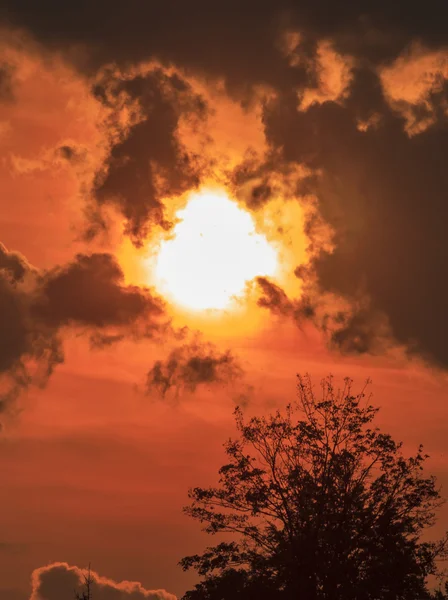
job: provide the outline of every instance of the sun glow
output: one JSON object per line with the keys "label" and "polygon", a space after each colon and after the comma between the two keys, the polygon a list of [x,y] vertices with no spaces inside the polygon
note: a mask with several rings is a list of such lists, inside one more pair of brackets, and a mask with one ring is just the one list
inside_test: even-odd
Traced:
{"label": "sun glow", "polygon": [[250,214],[241,208],[223,192],[207,191],[191,195],[186,207],[178,212],[176,216],[179,220],[174,228],[172,237],[162,242],[157,258],[155,271],[157,287],[166,295],[182,306],[195,311],[214,309],[222,310],[231,306],[233,300],[244,295],[246,283],[258,276],[274,276],[277,266],[277,253],[264,236],[256,232],[254,222]]}

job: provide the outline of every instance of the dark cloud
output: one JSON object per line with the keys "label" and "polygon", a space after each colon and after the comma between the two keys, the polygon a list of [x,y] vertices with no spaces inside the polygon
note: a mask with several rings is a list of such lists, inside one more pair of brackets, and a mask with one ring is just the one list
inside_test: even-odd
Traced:
{"label": "dark cloud", "polygon": [[123,340],[126,336],[122,333],[104,333],[96,331],[90,335],[90,342],[92,349],[103,349],[111,346]]}
{"label": "dark cloud", "polygon": [[225,384],[242,377],[243,372],[236,359],[229,351],[221,352],[211,344],[198,342],[189,342],[173,350],[166,359],[156,361],[148,373],[146,385],[148,394],[155,391],[165,396],[170,390],[174,390],[176,396],[182,391],[194,392],[200,385],[211,386],[218,384]]}
{"label": "dark cloud", "polygon": [[258,210],[274,198],[281,198],[285,200],[295,199],[305,191],[308,180],[312,173],[301,165],[285,162],[281,153],[276,150],[271,150],[262,160],[256,152],[248,152],[246,157],[229,175],[229,184],[235,196],[244,203],[252,210]]}
{"label": "dark cloud", "polygon": [[143,3],[138,0],[130,0],[127,4],[110,6],[104,3],[91,4],[84,0],[78,3],[76,9],[67,13],[56,0],[46,0],[39,11],[29,0],[6,1],[1,4],[0,17],[13,25],[27,28],[41,41],[52,47],[62,48],[85,45],[89,51],[78,56],[78,67],[91,72],[102,65],[112,62],[124,65],[152,58],[181,65],[215,77],[226,76],[232,88],[245,89],[249,83],[268,80],[277,83],[297,76],[297,71],[291,71],[276,49],[280,27],[291,20],[283,11],[294,6],[293,0],[282,0],[278,3],[249,0],[242,2],[231,0],[224,4],[211,4],[203,0],[181,3],[172,0],[162,3]]}
{"label": "dark cloud", "polygon": [[71,324],[83,326],[102,328],[110,326],[126,326],[143,317],[148,319],[163,316],[164,306],[160,298],[141,288],[124,284],[124,275],[115,258],[110,254],[100,253],[89,255],[79,254],[72,263],[49,271],[42,277],[41,300],[34,307],[35,315],[50,325],[58,327]]}
{"label": "dark cloud", "polygon": [[31,270],[31,267],[20,253],[8,251],[4,245],[0,241],[0,270],[4,275],[8,275],[13,282],[18,282],[23,280],[27,272]]}
{"label": "dark cloud", "polygon": [[[62,3],[50,0],[38,4],[25,0],[2,0],[0,16],[6,24],[25,28],[48,48],[66,51],[66,58],[95,80],[94,93],[109,113],[110,155],[97,175],[90,212],[90,235],[107,227],[101,208],[112,203],[126,219],[126,232],[140,244],[153,225],[169,228],[163,203],[166,196],[179,194],[201,182],[201,161],[180,144],[178,132],[182,119],[206,120],[208,108],[188,82],[185,73],[225,80],[227,91],[245,102],[257,84],[266,84],[274,90],[264,102],[263,121],[269,149],[265,163],[251,156],[229,177],[236,195],[255,210],[278,194],[315,196],[320,218],[333,230],[332,252],[323,251],[314,226],[309,226],[313,281],[299,305],[283,297],[280,290],[265,290],[265,303],[273,312],[286,312],[298,322],[307,317],[328,334],[339,348],[362,351],[377,347],[387,328],[394,340],[440,366],[448,367],[447,322],[448,286],[445,281],[448,247],[446,240],[448,172],[445,165],[448,150],[447,95],[448,9],[445,0],[429,0],[423,8],[419,3],[375,1],[337,3],[329,0],[235,1],[217,4],[200,0],[158,3],[135,0],[113,6],[81,0],[70,13]],[[167,68],[143,68],[142,61],[151,59]],[[66,148],[60,154],[71,161],[71,152]],[[322,306],[330,298],[332,309]]]}
{"label": "dark cloud", "polygon": [[394,344],[386,317],[372,307],[368,298],[357,298],[347,302],[342,301],[339,297],[329,294],[318,288],[316,282],[312,285],[305,283],[302,295],[297,299],[290,299],[283,289],[266,278],[258,277],[257,282],[262,293],[258,301],[259,305],[269,310],[276,316],[293,320],[299,328],[304,328],[307,323],[311,323],[323,333],[330,349],[339,351],[345,354],[381,354]]}
{"label": "dark cloud", "polygon": [[248,84],[264,82],[284,88],[303,80],[307,70],[291,69],[282,59],[278,39],[282,29],[299,30],[307,42],[308,51],[318,39],[333,39],[340,50],[377,64],[394,59],[415,37],[432,46],[448,43],[448,35],[444,23],[448,14],[445,0],[429,0],[423,9],[418,3],[377,1],[346,2],[343,6],[330,0],[317,0],[311,3],[305,0],[233,0],[220,4],[199,0],[182,3],[172,0],[161,3],[133,0],[112,6],[104,2],[91,3],[86,0],[78,2],[75,9],[68,11],[58,0],[45,0],[37,6],[30,0],[2,0],[0,17],[13,25],[26,28],[50,47],[64,48],[86,46],[88,51],[70,55],[78,57],[78,65],[87,70],[93,70],[106,63],[117,62],[124,65],[154,57],[218,77],[226,77],[231,87],[245,88]]}
{"label": "dark cloud", "polygon": [[55,331],[44,324],[33,320],[30,315],[33,297],[29,290],[33,288],[35,272],[18,253],[10,253],[1,245],[0,250],[0,330],[1,334],[0,355],[0,375],[3,379],[0,389],[0,413],[9,408],[22,389],[27,387],[33,378],[37,383],[44,384],[55,365],[62,361],[62,352],[60,342]]}
{"label": "dark cloud", "polygon": [[60,158],[72,164],[80,164],[86,161],[88,153],[86,149],[73,142],[68,142],[57,147],[55,153],[57,158]]}
{"label": "dark cloud", "polygon": [[10,65],[5,63],[0,65],[0,101],[6,102],[14,100],[13,87],[13,80],[14,68]]}
{"label": "dark cloud", "polygon": [[316,311],[310,298],[303,294],[299,300],[294,300],[290,299],[282,288],[275,284],[265,277],[258,277],[257,282],[263,294],[258,301],[259,306],[268,309],[275,315],[285,317],[290,317],[300,325],[306,320],[314,318]]}
{"label": "dark cloud", "polygon": [[[354,299],[361,293],[370,297],[373,310],[386,315],[396,340],[444,367],[448,366],[448,350],[444,341],[448,332],[445,313],[448,300],[448,288],[444,274],[448,256],[445,227],[448,217],[448,205],[446,201],[448,178],[445,162],[448,150],[448,129],[446,119],[440,120],[418,135],[410,136],[405,129],[405,119],[391,109],[384,97],[378,77],[371,71],[362,70],[356,73],[348,100],[343,106],[332,102],[310,107],[306,112],[297,111],[288,97],[271,106],[265,115],[266,131],[270,142],[281,149],[285,162],[301,162],[319,174],[308,182],[310,192],[316,195],[321,216],[334,230],[334,252],[321,254],[315,261],[315,273],[323,290]],[[358,118],[369,116],[369,112],[381,114],[381,124],[363,131],[358,128]],[[355,320],[360,324],[361,314]]]}
{"label": "dark cloud", "polygon": [[[207,108],[202,98],[192,90],[191,85],[176,74],[169,75],[160,68],[155,68],[149,72],[124,79],[114,70],[106,72],[95,85],[94,94],[111,112],[107,122],[108,132],[117,132],[107,161],[98,174],[94,183],[93,196],[99,206],[110,203],[116,206],[126,219],[126,232],[137,245],[141,244],[152,226],[156,225],[166,229],[172,225],[165,219],[163,199],[180,194],[199,185],[201,173],[197,157],[184,148],[178,138],[179,119],[205,119],[207,114]],[[128,117],[127,131],[120,133],[120,124],[125,113]]]}
{"label": "dark cloud", "polygon": [[189,333],[186,328],[174,329],[165,311],[164,302],[150,289],[125,284],[123,273],[115,258],[108,253],[79,254],[68,264],[41,272],[31,267],[21,255],[8,252],[3,245],[0,249],[0,331],[2,338],[0,349],[0,381],[2,393],[0,397],[0,412],[10,409],[20,393],[33,384],[44,386],[56,366],[64,360],[63,343],[66,331],[70,328],[88,336],[92,348],[103,349],[124,339],[155,339],[184,344],[171,352],[166,360],[156,361],[147,376],[147,391],[154,390],[165,396],[172,388],[177,396],[183,389],[193,393],[200,385],[226,384],[242,377],[242,369],[230,352],[222,352],[210,344],[196,340],[184,342]]}
{"label": "dark cloud", "polygon": [[[83,585],[87,572],[75,566],[70,566],[66,563],[55,563],[36,569],[32,575],[32,592],[30,600],[59,600],[63,598],[73,596],[73,589],[81,594]],[[117,582],[100,576],[91,570],[91,577],[92,581],[91,588],[92,597],[98,600],[176,600],[176,596],[162,589],[156,590],[145,589],[139,582]]]}
{"label": "dark cloud", "polygon": [[63,328],[75,327],[92,337],[92,344],[98,346],[110,344],[127,336],[140,338],[169,335],[171,331],[169,320],[165,314],[163,301],[149,289],[126,285],[122,271],[114,257],[109,254],[78,255],[71,263],[42,273],[30,266],[23,257],[0,246],[0,330],[2,342],[0,346],[0,412],[9,408],[20,392],[31,384],[44,385],[56,366],[63,361]]}
{"label": "dark cloud", "polygon": [[73,159],[76,155],[76,151],[72,146],[68,145],[62,145],[64,146],[60,146],[57,150],[57,153],[63,158],[69,161]]}

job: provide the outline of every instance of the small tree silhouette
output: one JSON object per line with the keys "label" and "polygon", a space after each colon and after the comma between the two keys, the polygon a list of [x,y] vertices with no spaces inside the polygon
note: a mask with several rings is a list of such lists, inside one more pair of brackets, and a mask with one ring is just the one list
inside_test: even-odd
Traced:
{"label": "small tree silhouette", "polygon": [[75,600],[92,600],[91,587],[93,583],[93,579],[91,575],[91,567],[89,562],[88,572],[87,570],[87,575],[83,575],[84,579],[83,590],[80,592],[75,591]]}

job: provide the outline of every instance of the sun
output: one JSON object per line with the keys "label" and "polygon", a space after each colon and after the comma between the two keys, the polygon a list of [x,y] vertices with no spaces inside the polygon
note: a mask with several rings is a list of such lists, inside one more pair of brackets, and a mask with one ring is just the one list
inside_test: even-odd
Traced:
{"label": "sun", "polygon": [[258,276],[273,276],[277,268],[277,252],[262,234],[256,232],[253,218],[224,192],[210,191],[203,191],[190,195],[187,205],[176,214],[177,223],[169,240],[162,241],[156,260],[155,270],[156,284],[160,291],[181,306],[194,311],[213,309],[222,310],[230,307],[234,300],[244,295],[247,282]]}

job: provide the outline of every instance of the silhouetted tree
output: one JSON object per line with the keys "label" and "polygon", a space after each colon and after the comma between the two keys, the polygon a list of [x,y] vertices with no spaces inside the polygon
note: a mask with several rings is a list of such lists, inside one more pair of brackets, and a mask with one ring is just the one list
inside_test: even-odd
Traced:
{"label": "silhouetted tree", "polygon": [[365,387],[360,394],[353,394],[351,381],[347,379],[342,390],[334,390],[332,377],[324,379],[318,398],[313,390],[309,377],[298,376],[298,400],[286,410],[265,418],[254,417],[245,423],[241,410],[235,410],[239,439],[227,441],[225,447],[229,462],[221,468],[218,487],[194,488],[188,493],[192,503],[184,511],[205,525],[205,531],[211,534],[231,533],[231,539],[206,549],[204,553],[183,558],[180,563],[184,570],[195,569],[203,580],[184,596],[185,600],[291,599],[300,600],[414,600],[429,597],[425,578],[437,572],[437,561],[446,557],[447,540],[428,542],[420,540],[422,532],[434,523],[436,508],[442,503],[434,477],[426,477],[422,472],[426,456],[420,446],[414,456],[404,458],[401,445],[372,425],[377,411],[365,397]]}
{"label": "silhouetted tree", "polygon": [[83,590],[80,593],[75,591],[75,600],[92,600],[91,588],[93,581],[91,574],[91,568],[89,563],[88,571],[86,575],[82,575],[84,576]]}

